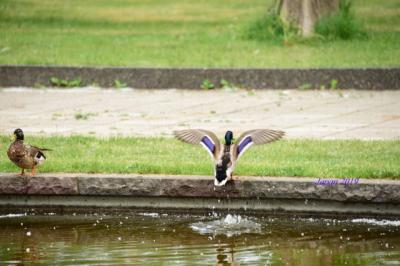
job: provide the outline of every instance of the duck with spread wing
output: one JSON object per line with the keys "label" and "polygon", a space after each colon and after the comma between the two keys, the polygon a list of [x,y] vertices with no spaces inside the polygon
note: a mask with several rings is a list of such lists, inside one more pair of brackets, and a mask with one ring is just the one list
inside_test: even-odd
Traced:
{"label": "duck with spread wing", "polygon": [[190,129],[186,130],[174,131],[175,137],[180,140],[189,144],[202,145],[211,156],[215,167],[214,175],[215,177],[214,184],[217,186],[224,186],[228,180],[232,179],[232,174],[236,166],[238,159],[243,155],[246,150],[254,144],[259,145],[273,142],[283,137],[285,133],[282,131],[266,129],[255,129],[244,132],[234,144],[233,141],[233,134],[231,131],[227,131],[225,135],[225,142],[223,145],[214,132],[202,129]]}

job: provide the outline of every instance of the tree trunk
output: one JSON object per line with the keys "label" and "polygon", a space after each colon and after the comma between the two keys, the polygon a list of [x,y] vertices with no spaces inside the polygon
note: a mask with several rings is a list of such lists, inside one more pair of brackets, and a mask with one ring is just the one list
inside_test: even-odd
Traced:
{"label": "tree trunk", "polygon": [[311,36],[314,32],[314,26],[317,21],[321,16],[328,15],[335,11],[339,8],[339,0],[278,0],[279,14],[282,20],[286,22],[294,25],[298,27],[302,36]]}

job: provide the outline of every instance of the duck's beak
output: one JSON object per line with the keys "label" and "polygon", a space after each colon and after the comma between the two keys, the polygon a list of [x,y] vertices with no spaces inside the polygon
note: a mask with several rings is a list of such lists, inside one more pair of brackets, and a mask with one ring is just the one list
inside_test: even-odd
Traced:
{"label": "duck's beak", "polygon": [[10,136],[10,141],[13,142],[16,140],[16,136],[17,135],[13,134],[11,135]]}

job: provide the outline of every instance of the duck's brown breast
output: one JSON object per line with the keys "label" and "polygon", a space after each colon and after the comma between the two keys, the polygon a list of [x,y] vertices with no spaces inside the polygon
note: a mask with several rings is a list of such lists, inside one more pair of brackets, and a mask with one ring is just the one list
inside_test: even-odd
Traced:
{"label": "duck's brown breast", "polygon": [[26,149],[22,141],[14,141],[10,146],[7,152],[7,154],[10,160],[19,167],[22,168],[28,169],[33,168],[34,164],[35,166],[34,158],[31,157]]}

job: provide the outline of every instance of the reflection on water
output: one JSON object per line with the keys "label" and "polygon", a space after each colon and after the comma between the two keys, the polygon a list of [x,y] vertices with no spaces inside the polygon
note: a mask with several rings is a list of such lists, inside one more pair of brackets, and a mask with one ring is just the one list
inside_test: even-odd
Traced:
{"label": "reflection on water", "polygon": [[5,214],[0,216],[0,265],[113,265],[297,265],[400,265],[400,224],[396,221],[386,221],[360,218],[347,220],[280,217],[264,217],[214,214],[209,216],[138,212],[117,215],[105,214],[89,214],[58,215],[53,213],[42,215]]}

